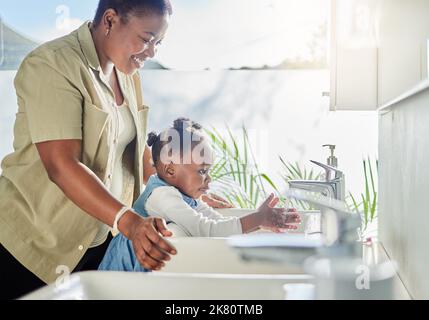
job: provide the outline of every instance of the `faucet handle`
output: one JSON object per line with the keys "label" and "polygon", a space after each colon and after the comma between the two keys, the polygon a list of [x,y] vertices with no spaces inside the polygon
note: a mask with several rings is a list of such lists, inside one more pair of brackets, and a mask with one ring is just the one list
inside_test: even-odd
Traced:
{"label": "faucet handle", "polygon": [[[325,169],[326,175],[326,180],[329,181],[340,178],[343,176],[343,172],[332,166],[318,162],[319,161],[309,160],[313,163]],[[332,174],[335,174],[333,178],[332,175]]]}

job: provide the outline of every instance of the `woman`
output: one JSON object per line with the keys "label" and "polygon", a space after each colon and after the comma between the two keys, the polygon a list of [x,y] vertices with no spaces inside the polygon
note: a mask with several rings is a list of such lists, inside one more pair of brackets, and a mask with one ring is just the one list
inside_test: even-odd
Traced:
{"label": "woman", "polygon": [[143,104],[138,70],[147,58],[152,58],[165,35],[172,10],[168,0],[100,0],[94,21],[86,23],[69,35],[43,45],[28,55],[20,67],[15,80],[19,109],[15,121],[14,152],[2,161],[3,174],[0,178],[0,234],[1,298],[7,299],[19,297],[57,279],[64,267],[71,271],[96,270],[111,239],[110,226],[133,242],[134,249],[140,263],[146,269],[159,270],[177,251],[164,237],[172,236],[162,219],[154,218],[143,219],[129,208],[141,192],[141,186],[154,171],[150,163],[151,154],[145,144],[148,108]]}

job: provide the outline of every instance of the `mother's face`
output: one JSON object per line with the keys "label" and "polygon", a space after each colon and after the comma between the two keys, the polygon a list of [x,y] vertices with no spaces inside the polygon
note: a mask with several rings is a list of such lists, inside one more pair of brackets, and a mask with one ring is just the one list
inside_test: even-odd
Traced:
{"label": "mother's face", "polygon": [[126,74],[132,74],[138,69],[143,67],[146,60],[154,57],[157,51],[157,48],[165,36],[168,27],[169,15],[147,14],[141,16],[129,15],[126,24],[117,16],[113,19],[112,27],[105,46],[106,54],[110,61],[114,64],[117,69]]}

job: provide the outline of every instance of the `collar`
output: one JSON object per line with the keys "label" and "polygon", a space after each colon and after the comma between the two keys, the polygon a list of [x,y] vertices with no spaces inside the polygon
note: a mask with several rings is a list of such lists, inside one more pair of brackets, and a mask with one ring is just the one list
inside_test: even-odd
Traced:
{"label": "collar", "polygon": [[[171,186],[171,185],[162,179],[156,174],[150,177],[148,183],[150,182],[154,183],[156,182],[160,183],[165,186]],[[183,193],[177,188],[173,186],[175,188],[180,192],[184,200],[190,204],[197,206],[198,202],[197,200],[188,196]]]}
{"label": "collar", "polygon": [[90,67],[95,70],[100,70],[101,67],[95,46],[90,29],[91,21],[86,21],[78,30],[78,40],[80,44],[83,53]]}

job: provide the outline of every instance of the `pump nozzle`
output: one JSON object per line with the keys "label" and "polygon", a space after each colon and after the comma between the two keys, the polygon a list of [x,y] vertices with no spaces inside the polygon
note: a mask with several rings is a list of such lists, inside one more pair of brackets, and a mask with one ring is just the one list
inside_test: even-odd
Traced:
{"label": "pump nozzle", "polygon": [[334,156],[334,152],[336,147],[336,145],[328,144],[326,144],[322,146],[325,147],[329,147],[330,151],[331,151],[331,155],[330,156],[327,160],[327,164],[333,167],[338,167],[338,159]]}

